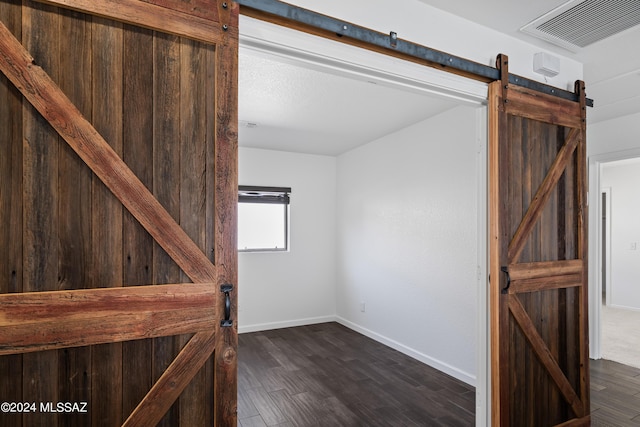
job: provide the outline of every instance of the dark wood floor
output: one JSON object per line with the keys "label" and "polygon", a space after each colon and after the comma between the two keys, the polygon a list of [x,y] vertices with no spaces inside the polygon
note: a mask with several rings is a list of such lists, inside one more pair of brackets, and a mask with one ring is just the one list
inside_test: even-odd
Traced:
{"label": "dark wood floor", "polygon": [[591,360],[591,397],[592,425],[596,427],[640,426],[640,369],[627,366],[615,362],[604,360]]}
{"label": "dark wood floor", "polygon": [[[240,426],[468,426],[475,425],[475,389],[447,375],[336,323],[323,324],[245,334],[239,336],[238,417]],[[611,361],[591,361],[592,405],[593,425],[605,427],[640,426],[640,371]]]}

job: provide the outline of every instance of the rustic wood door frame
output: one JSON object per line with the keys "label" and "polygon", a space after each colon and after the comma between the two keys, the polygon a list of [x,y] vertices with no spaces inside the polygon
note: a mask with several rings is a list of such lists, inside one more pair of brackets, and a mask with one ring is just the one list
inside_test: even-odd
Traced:
{"label": "rustic wood door frame", "polygon": [[[198,18],[170,8],[133,0],[117,0],[97,2],[89,0],[43,1],[49,4],[185,37],[216,45],[216,92],[215,195],[215,243],[213,264],[46,73],[34,60],[7,28],[0,21],[0,69],[29,102],[48,122],[194,283],[184,284],[12,294],[0,294],[0,304],[5,315],[0,325],[0,355],[13,354],[188,333],[195,334],[125,422],[127,426],[155,426],[213,352],[215,360],[214,413],[216,425],[236,425],[237,337],[237,322],[231,327],[223,327],[221,320],[225,304],[231,304],[232,321],[236,320],[237,288],[230,293],[227,302],[220,288],[223,283],[237,283],[236,221],[237,185],[237,72],[238,6],[232,2],[217,2],[218,22]],[[33,312],[34,304],[46,306],[36,317]]]}

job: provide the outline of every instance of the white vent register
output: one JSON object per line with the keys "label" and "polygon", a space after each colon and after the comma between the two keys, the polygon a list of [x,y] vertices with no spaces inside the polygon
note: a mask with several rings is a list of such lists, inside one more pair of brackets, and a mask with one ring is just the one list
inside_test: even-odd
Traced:
{"label": "white vent register", "polygon": [[640,1],[636,0],[572,0],[535,20],[520,29],[521,31],[562,47],[576,53],[582,48],[619,33],[640,24]]}

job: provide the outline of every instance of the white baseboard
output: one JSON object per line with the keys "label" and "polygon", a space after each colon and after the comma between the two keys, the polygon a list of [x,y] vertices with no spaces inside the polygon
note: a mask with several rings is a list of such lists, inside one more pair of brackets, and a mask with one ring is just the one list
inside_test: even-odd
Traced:
{"label": "white baseboard", "polygon": [[640,312],[640,308],[632,306],[628,306],[613,304],[609,304],[607,307],[614,309],[618,309],[631,311]]}
{"label": "white baseboard", "polygon": [[336,321],[344,326],[383,344],[388,346],[402,353],[430,366],[474,387],[476,387],[476,377],[468,373],[418,351],[370,330],[362,327],[339,316]]}
{"label": "white baseboard", "polygon": [[449,375],[472,386],[476,387],[476,377],[439,360],[438,360],[389,338],[362,327],[339,316],[322,316],[324,317],[307,318],[288,321],[266,323],[242,326],[238,328],[238,333],[246,333],[301,326],[331,322],[337,322],[344,326],[398,351]]}
{"label": "white baseboard", "polygon": [[309,325],[322,323],[333,322],[337,322],[337,317],[333,315],[329,316],[326,316],[292,320],[288,321],[264,323],[249,325],[239,325],[238,329],[238,333],[245,333],[262,331],[285,328]]}

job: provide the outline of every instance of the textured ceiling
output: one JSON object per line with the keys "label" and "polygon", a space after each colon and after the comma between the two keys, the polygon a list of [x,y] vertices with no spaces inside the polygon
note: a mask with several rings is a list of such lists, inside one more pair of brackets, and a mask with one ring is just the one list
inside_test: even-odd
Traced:
{"label": "textured ceiling", "polygon": [[335,156],[456,106],[454,102],[383,85],[320,71],[262,54],[258,54],[241,48],[239,59],[239,142],[240,146]]}

